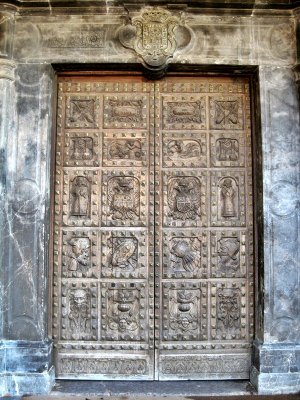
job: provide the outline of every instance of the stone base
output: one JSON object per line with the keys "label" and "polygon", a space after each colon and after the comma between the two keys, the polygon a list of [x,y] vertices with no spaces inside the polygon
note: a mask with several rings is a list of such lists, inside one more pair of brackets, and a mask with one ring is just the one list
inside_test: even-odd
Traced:
{"label": "stone base", "polygon": [[51,357],[52,349],[52,344],[48,341],[37,342],[21,341],[2,341],[0,344],[0,396],[8,395],[41,394],[48,394],[55,382],[55,375]]}
{"label": "stone base", "polygon": [[251,369],[250,378],[252,384],[257,390],[258,394],[268,395],[300,393],[300,345],[293,346],[288,344],[268,344],[260,345],[256,343],[254,347],[253,361],[253,365]]}
{"label": "stone base", "polygon": [[0,396],[10,395],[19,396],[29,394],[49,394],[55,382],[55,377],[54,368],[52,367],[49,371],[41,373],[12,373],[0,374]]}

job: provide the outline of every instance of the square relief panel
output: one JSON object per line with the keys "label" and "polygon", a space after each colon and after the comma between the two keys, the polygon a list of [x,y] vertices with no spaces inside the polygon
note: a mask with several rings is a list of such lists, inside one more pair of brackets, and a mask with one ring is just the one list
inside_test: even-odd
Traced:
{"label": "square relief panel", "polygon": [[245,226],[246,219],[245,214],[245,177],[243,172],[233,171],[229,171],[223,172],[211,172],[211,220],[213,226]]}
{"label": "square relief panel", "polygon": [[246,263],[246,248],[248,248],[248,244],[246,242],[247,236],[245,231],[233,231],[227,230],[225,231],[211,232],[211,261],[212,277],[222,277],[227,278],[242,277],[246,277],[247,270]]}
{"label": "square relief panel", "polygon": [[97,250],[98,246],[97,241],[97,232],[85,231],[64,231],[62,233],[63,238],[62,263],[62,277],[71,278],[94,278],[98,277],[98,271],[97,260],[99,260],[99,254],[97,254]]}
{"label": "square relief panel", "polygon": [[72,283],[62,283],[61,314],[61,340],[97,340],[97,283]]}
{"label": "square relief panel", "polygon": [[102,226],[146,226],[147,212],[146,193],[147,189],[146,174],[144,171],[138,171],[126,173],[122,171],[112,171],[103,173],[103,195],[102,202],[103,206],[102,221]]}
{"label": "square relief panel", "polygon": [[103,166],[122,166],[143,167],[147,166],[148,154],[148,141],[147,132],[129,132],[123,133],[110,131],[103,134]]}
{"label": "square relief panel", "polygon": [[146,278],[147,266],[147,247],[146,243],[147,235],[146,231],[126,231],[122,231],[102,232],[102,238],[101,242],[102,250],[102,266],[101,273],[102,277],[107,278],[115,277],[116,278]]}
{"label": "square relief panel", "polygon": [[201,97],[196,95],[188,94],[181,95],[180,93],[175,95],[166,95],[162,96],[162,107],[163,125],[163,129],[168,130],[190,129],[193,130],[206,129],[206,117],[205,113],[206,105],[206,101],[205,97]]}
{"label": "square relief panel", "polygon": [[244,133],[239,134],[230,132],[226,133],[210,133],[210,143],[211,141],[210,153],[211,167],[245,167],[245,144]]}
{"label": "square relief panel", "polygon": [[247,313],[246,302],[246,281],[239,281],[235,282],[225,283],[219,282],[211,284],[211,334],[213,340],[246,340]]}
{"label": "square relief panel", "polygon": [[162,152],[163,156],[163,167],[171,168],[176,167],[184,168],[197,167],[204,167],[207,165],[206,142],[206,133],[195,133],[191,132],[175,133],[163,133],[163,148]]}
{"label": "square relief panel", "polygon": [[210,114],[210,129],[215,130],[242,130],[244,127],[243,102],[242,96],[211,96],[209,100]]}
{"label": "square relief panel", "polygon": [[207,240],[206,233],[202,233],[198,231],[188,230],[181,232],[177,230],[176,232],[164,232],[163,237],[164,237],[163,244],[163,268],[164,278],[207,278]]}
{"label": "square relief panel", "polygon": [[149,112],[148,107],[148,96],[146,95],[132,94],[124,95],[120,95],[114,96],[115,95],[104,96],[104,104],[103,127],[106,128],[138,128],[140,129],[147,128],[148,124],[148,118]]}
{"label": "square relief panel", "polygon": [[206,202],[207,184],[207,176],[205,172],[196,173],[190,171],[185,173],[183,172],[163,173],[164,199],[164,226],[183,227],[207,226]]}
{"label": "square relief panel", "polygon": [[67,132],[65,135],[64,163],[64,166],[99,166],[99,156],[101,152],[99,148],[99,142],[98,133],[88,132]]}
{"label": "square relief panel", "polygon": [[129,341],[145,341],[147,333],[146,318],[146,311],[145,284],[141,283],[102,283],[102,296],[101,301],[102,313],[101,336],[101,340],[112,341],[120,340]]}
{"label": "square relief panel", "polygon": [[77,170],[73,171],[64,170],[63,210],[63,224],[67,226],[98,226],[98,171]]}
{"label": "square relief panel", "polygon": [[207,283],[186,283],[163,283],[163,341],[180,341],[185,340],[194,341],[207,339]]}
{"label": "square relief panel", "polygon": [[66,97],[66,109],[65,124],[65,128],[85,128],[96,129],[99,125],[99,108],[100,110],[99,98],[92,96],[75,95],[71,95]]}

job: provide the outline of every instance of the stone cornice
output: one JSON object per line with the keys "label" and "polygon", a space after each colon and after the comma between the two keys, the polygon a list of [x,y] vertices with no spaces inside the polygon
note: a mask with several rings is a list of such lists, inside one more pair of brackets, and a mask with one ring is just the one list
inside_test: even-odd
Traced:
{"label": "stone cornice", "polygon": [[[244,10],[294,10],[300,7],[300,0],[296,0],[292,1],[288,0],[261,0],[258,4],[256,0],[242,0],[239,2],[232,0],[217,0],[213,1],[209,0],[201,0],[203,1],[193,0],[186,1],[178,0],[173,0],[170,4],[171,7],[186,7],[186,5],[193,8],[202,9],[221,9]],[[0,7],[16,7],[20,9],[46,9],[56,9],[58,8],[73,9],[96,7],[121,7],[129,2],[118,0],[52,0],[49,3],[49,0],[4,0]],[[138,6],[167,6],[168,2],[161,0],[150,0],[146,1],[141,4],[140,0],[130,0],[130,4]]]}

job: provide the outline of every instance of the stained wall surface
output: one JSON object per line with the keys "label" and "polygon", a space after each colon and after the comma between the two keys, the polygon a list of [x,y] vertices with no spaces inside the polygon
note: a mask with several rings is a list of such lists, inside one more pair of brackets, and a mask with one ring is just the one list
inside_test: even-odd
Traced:
{"label": "stained wall surface", "polygon": [[[107,7],[70,9],[41,7],[23,9],[8,5],[0,5],[0,84],[1,88],[0,105],[0,155],[1,159],[0,200],[0,253],[1,259],[0,282],[0,376],[0,393],[44,393],[50,390],[54,380],[52,361],[51,326],[48,321],[50,307],[48,291],[51,283],[51,265],[49,261],[51,177],[53,146],[56,70],[72,66],[76,69],[117,64],[122,69],[135,65],[149,65],[133,46],[125,46],[120,39],[120,29],[131,22],[127,18],[141,15],[142,11],[137,5],[127,9],[120,5]],[[261,393],[286,393],[300,391],[299,228],[299,102],[297,84],[297,48],[296,35],[300,12],[293,10],[214,10],[169,6],[170,13],[180,19],[182,28],[177,34],[177,45],[170,57],[163,61],[171,66],[195,65],[200,69],[215,71],[231,67],[231,73],[250,72],[255,78],[254,110],[256,129],[256,141],[257,189],[255,193],[258,225],[256,248],[257,263],[256,284],[256,332],[251,379]]]}

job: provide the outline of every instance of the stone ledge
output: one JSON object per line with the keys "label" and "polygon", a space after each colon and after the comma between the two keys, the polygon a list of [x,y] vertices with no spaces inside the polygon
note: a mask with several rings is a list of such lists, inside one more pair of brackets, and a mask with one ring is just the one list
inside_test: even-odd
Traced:
{"label": "stone ledge", "polygon": [[256,388],[259,395],[270,395],[291,394],[295,394],[299,393],[300,389],[300,373],[262,373],[258,371],[255,367],[252,367],[251,374],[251,382]]}

